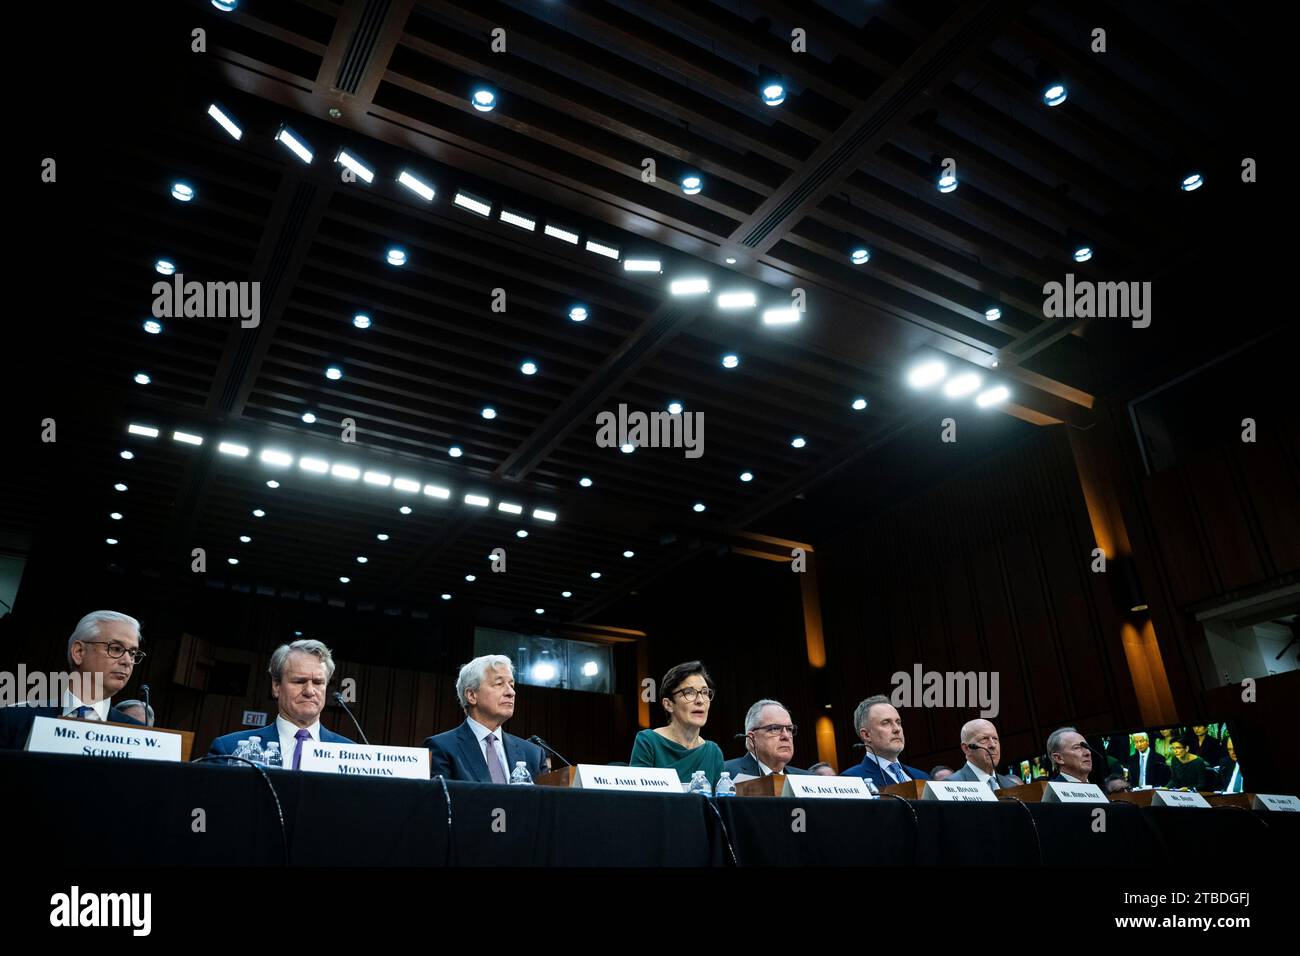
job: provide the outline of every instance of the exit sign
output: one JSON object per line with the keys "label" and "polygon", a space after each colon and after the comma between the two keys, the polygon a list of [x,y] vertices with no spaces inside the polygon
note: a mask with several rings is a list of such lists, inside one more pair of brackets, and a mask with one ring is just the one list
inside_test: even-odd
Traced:
{"label": "exit sign", "polygon": [[242,726],[259,727],[266,725],[268,714],[265,712],[249,711],[244,711],[242,718]]}

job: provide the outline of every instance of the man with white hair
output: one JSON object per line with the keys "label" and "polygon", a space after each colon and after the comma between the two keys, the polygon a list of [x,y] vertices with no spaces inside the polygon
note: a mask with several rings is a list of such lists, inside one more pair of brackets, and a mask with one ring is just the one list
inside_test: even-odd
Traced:
{"label": "man with white hair", "polygon": [[513,716],[516,695],[514,670],[511,660],[503,655],[484,655],[461,667],[456,684],[457,698],[467,718],[457,729],[426,738],[425,745],[431,752],[431,775],[469,782],[507,784],[517,762],[523,761],[530,775],[535,778],[541,771],[543,752],[538,746],[502,730],[503,724]]}
{"label": "man with white hair", "polygon": [[67,659],[72,679],[62,692],[60,701],[24,702],[0,710],[0,749],[23,749],[36,716],[63,717],[134,724],[142,723],[111,704],[111,698],[128,683],[135,666],[145,655],[140,649],[140,623],[133,617],[116,611],[100,610],[85,615],[74,628],[67,645]]}
{"label": "man with white hair", "polygon": [[1171,774],[1169,766],[1165,759],[1151,747],[1149,735],[1144,732],[1134,732],[1131,736],[1134,753],[1125,759],[1124,764],[1128,772],[1128,781],[1132,787],[1164,786],[1168,784]]}
{"label": "man with white hair", "polygon": [[806,774],[810,772],[788,765],[793,758],[794,740],[797,728],[783,704],[771,699],[756,701],[749,709],[744,719],[746,755],[725,762],[723,769],[731,774],[733,781],[741,774],[751,777],[764,777],[773,774]]}
{"label": "man with white hair", "polygon": [[989,720],[978,718],[964,724],[960,732],[960,743],[967,760],[964,766],[946,778],[952,781],[978,782],[995,790],[1019,786],[1022,782],[1012,776],[996,773],[996,767],[1001,755],[999,738],[995,727]]}
{"label": "man with white hair", "polygon": [[155,726],[155,715],[153,707],[144,701],[136,699],[124,700],[117,705],[118,710],[129,715],[136,720],[150,727]]}
{"label": "man with white hair", "polygon": [[261,736],[263,749],[271,741],[278,741],[285,769],[299,770],[303,752],[311,741],[351,744],[355,742],[320,725],[320,715],[326,703],[327,687],[336,667],[329,648],[317,640],[303,639],[282,645],[273,653],[268,669],[272,683],[272,693],[278,704],[278,714],[273,724],[267,727],[248,728],[216,738],[210,747],[209,756],[232,755],[240,742],[253,736]]}

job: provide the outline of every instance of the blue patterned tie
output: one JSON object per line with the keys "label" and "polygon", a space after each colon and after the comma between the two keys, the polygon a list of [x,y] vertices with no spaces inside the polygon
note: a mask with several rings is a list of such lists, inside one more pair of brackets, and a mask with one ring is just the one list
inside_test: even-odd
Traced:
{"label": "blue patterned tie", "polygon": [[905,782],[905,779],[902,767],[899,762],[896,761],[889,764],[888,767],[889,771],[897,783]]}
{"label": "blue patterned tie", "polygon": [[84,719],[92,712],[93,708],[83,705],[79,707],[70,715],[79,719]]}

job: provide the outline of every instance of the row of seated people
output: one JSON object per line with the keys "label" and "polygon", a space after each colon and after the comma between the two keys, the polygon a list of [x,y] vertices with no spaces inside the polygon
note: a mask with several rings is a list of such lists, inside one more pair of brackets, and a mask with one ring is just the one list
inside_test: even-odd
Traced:
{"label": "row of seated people", "polygon": [[[640,731],[635,738],[629,762],[632,766],[671,768],[684,783],[701,770],[713,786],[725,770],[733,779],[774,774],[836,773],[828,764],[818,763],[806,770],[792,765],[797,728],[785,707],[773,699],[760,699],[749,708],[744,721],[745,754],[727,761],[719,745],[702,737],[715,693],[715,683],[701,662],[693,660],[670,669],[660,685],[660,704],[667,719],[665,726]],[[512,661],[503,655],[485,655],[467,663],[459,672],[455,692],[467,719],[455,729],[427,738],[432,774],[458,780],[505,784],[520,761],[534,778],[549,768],[549,759],[542,747],[502,730],[513,716],[517,694]],[[136,664],[144,657],[138,621],[120,612],[96,611],[83,617],[68,640],[67,657],[70,668],[87,679],[78,683],[88,701],[65,689],[62,701],[0,708],[0,748],[22,748],[35,715],[64,716],[132,723],[153,723],[142,702],[133,713],[110,700],[127,683]],[[271,726],[244,729],[215,738],[208,754],[229,755],[252,735],[278,741],[287,768],[298,769],[308,741],[354,742],[320,725],[335,665],[329,648],[317,640],[300,640],[276,648],[268,668],[278,713]],[[877,788],[913,780],[930,779],[930,775],[901,761],[905,740],[901,715],[884,695],[865,698],[854,711],[853,724],[865,753],[862,762],[841,772],[871,780]],[[995,772],[1001,756],[998,732],[990,720],[972,719],[961,728],[960,748],[967,761],[958,771],[941,774],[948,779],[976,781],[997,789],[1020,785],[1016,777]],[[1092,749],[1074,727],[1057,729],[1047,740],[1047,752],[1061,780],[1086,782],[1092,770]],[[1136,777],[1155,784],[1154,755],[1138,761]],[[1214,782],[1202,776],[1171,776],[1168,784],[1194,786]],[[1173,771],[1196,763],[1179,759]]]}

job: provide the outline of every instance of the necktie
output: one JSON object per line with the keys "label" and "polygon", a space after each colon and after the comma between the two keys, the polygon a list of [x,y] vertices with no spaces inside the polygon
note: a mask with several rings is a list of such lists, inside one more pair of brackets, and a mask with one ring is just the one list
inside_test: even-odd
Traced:
{"label": "necktie", "polygon": [[491,781],[500,784],[507,783],[496,746],[496,738],[494,734],[490,734],[485,738],[487,745],[487,762]]}
{"label": "necktie", "polygon": [[296,743],[294,749],[291,769],[296,770],[300,769],[300,763],[305,740],[311,739],[310,731],[305,728],[301,728],[295,733]]}
{"label": "necktie", "polygon": [[888,764],[888,770],[896,782],[904,782],[904,775],[901,764],[896,761]]}
{"label": "necktie", "polygon": [[81,719],[85,719],[93,712],[93,708],[83,705],[76,708],[74,712],[69,716],[71,716]]}
{"label": "necktie", "polygon": [[997,791],[999,787],[995,777],[991,776],[988,779],[988,783],[990,787],[993,791]]}
{"label": "necktie", "polygon": [[1145,786],[1146,767],[1147,757],[1146,752],[1143,752],[1140,759],[1140,763],[1139,786]]}

